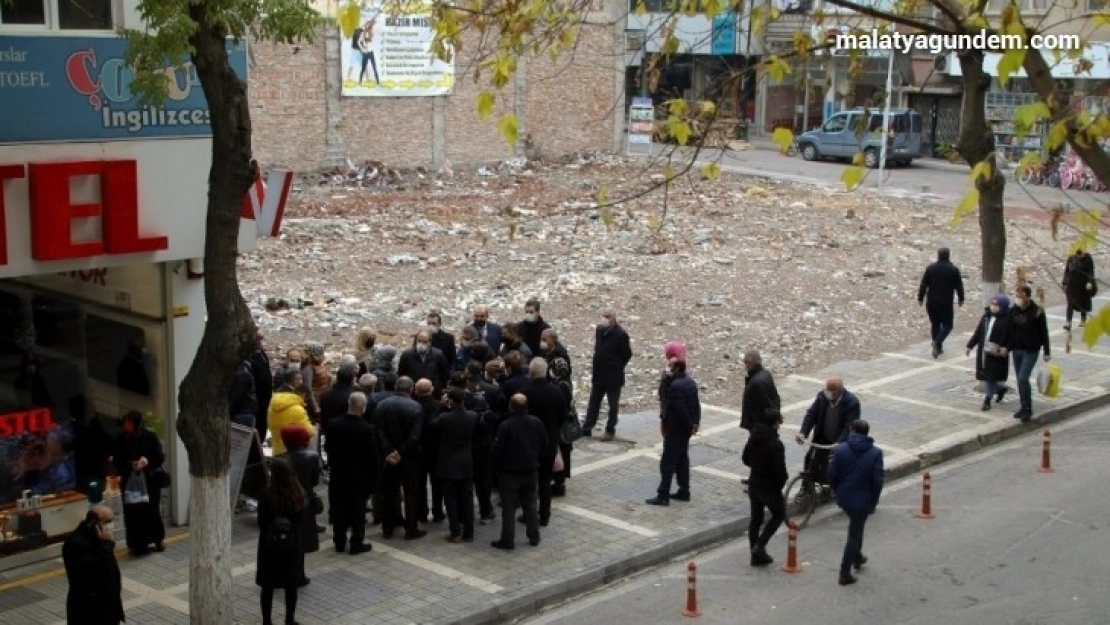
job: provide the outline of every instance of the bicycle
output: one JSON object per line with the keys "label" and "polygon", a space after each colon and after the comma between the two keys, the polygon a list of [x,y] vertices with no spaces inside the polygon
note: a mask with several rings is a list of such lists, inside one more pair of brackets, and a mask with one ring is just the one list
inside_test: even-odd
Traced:
{"label": "bicycle", "polygon": [[[803,470],[788,481],[784,493],[787,510],[787,517],[794,520],[799,530],[804,528],[814,513],[818,505],[822,505],[833,501],[833,490],[822,480],[815,479],[807,470]],[[836,445],[820,445],[805,439],[804,444],[817,449],[831,450],[835,449]]]}

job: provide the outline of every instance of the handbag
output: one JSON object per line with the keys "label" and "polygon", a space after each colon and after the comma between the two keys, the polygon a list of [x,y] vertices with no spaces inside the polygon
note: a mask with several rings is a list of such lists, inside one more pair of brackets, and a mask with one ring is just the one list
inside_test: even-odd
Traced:
{"label": "handbag", "polygon": [[577,440],[582,437],[582,425],[573,401],[568,402],[568,409],[563,421],[560,426],[560,439],[563,444],[572,444]]}
{"label": "handbag", "polygon": [[149,483],[150,487],[159,490],[167,488],[171,485],[172,481],[170,475],[162,464],[151,472],[149,476]]}
{"label": "handbag", "polygon": [[130,504],[150,503],[149,494],[145,475],[140,471],[135,471],[128,481],[123,494],[123,500],[125,504]]}

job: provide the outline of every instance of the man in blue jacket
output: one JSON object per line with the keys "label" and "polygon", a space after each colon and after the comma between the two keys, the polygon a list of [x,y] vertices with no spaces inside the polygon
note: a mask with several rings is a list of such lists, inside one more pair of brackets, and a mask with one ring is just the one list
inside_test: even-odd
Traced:
{"label": "man in blue jacket", "polygon": [[859,580],[851,574],[851,567],[859,571],[868,559],[862,552],[863,535],[867,519],[876,509],[884,481],[883,454],[869,435],[869,424],[863,420],[856,420],[851,425],[847,443],[837,446],[829,465],[828,479],[830,487],[834,489],[837,503],[849,517],[848,536],[839,572],[839,585],[849,585]]}
{"label": "man in blue jacket", "polygon": [[[826,446],[847,441],[849,436],[849,425],[861,418],[861,407],[858,398],[844,388],[843,379],[839,376],[832,376],[826,382],[825,389],[819,392],[804,417],[799,433],[795,438],[798,444],[803,444],[812,432],[812,443]],[[829,458],[831,450],[811,446],[805,457],[805,469],[817,481],[821,481],[826,477]]]}

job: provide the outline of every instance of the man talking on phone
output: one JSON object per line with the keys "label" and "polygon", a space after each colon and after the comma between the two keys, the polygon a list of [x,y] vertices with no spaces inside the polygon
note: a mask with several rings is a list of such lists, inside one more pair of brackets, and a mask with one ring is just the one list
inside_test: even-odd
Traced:
{"label": "man talking on phone", "polygon": [[110,525],[114,520],[114,515],[110,507],[98,505],[89,510],[84,520],[64,542],[62,555],[69,586],[66,604],[67,622],[71,625],[117,625],[125,620],[121,595],[121,573],[115,557],[115,542]]}

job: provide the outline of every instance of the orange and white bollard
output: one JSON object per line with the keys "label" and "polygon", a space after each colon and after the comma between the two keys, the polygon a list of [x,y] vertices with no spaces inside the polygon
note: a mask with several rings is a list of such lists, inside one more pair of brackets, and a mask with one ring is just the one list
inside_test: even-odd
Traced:
{"label": "orange and white bollard", "polygon": [[788,549],[786,561],[781,570],[788,573],[794,574],[802,571],[802,567],[798,564],[797,544],[798,530],[798,526],[795,521],[791,520],[787,522],[788,530]]}
{"label": "orange and white bollard", "polygon": [[923,474],[923,484],[921,509],[914,515],[918,518],[927,519],[933,519],[935,516],[932,511],[931,498],[931,475],[928,471]]}
{"label": "orange and white bollard", "polygon": [[1042,444],[1041,465],[1037,471],[1041,473],[1052,473],[1054,470],[1051,465],[1051,435],[1049,431],[1045,430],[1042,436]]}
{"label": "orange and white bollard", "polygon": [[697,601],[696,574],[697,566],[692,560],[688,565],[687,594],[686,605],[682,612],[685,617],[697,617],[701,614],[698,608]]}

